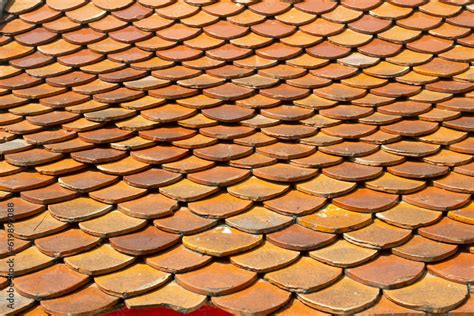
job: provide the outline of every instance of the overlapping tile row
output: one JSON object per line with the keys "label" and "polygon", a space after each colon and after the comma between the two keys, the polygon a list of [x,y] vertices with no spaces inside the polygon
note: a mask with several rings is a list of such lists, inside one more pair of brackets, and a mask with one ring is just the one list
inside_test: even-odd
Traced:
{"label": "overlapping tile row", "polygon": [[474,299],[468,291],[474,279],[474,163],[471,158],[474,152],[474,71],[474,5],[462,0],[436,1],[329,1],[315,0],[297,1],[127,0],[10,0],[0,36],[0,155],[0,220],[8,221],[7,204],[15,204],[14,248],[9,254],[5,227],[0,233],[0,278],[2,303],[7,292],[8,259],[15,256],[16,309],[0,308],[2,314],[45,315],[99,314],[115,308],[165,306],[187,313],[209,303],[232,313],[294,315],[474,312]]}

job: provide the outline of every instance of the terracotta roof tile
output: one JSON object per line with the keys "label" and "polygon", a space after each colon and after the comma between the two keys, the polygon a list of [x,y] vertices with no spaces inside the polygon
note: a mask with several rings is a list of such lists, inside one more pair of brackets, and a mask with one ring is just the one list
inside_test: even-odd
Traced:
{"label": "terracotta roof tile", "polygon": [[26,249],[11,256],[0,259],[0,275],[6,277],[8,274],[8,260],[13,258],[16,260],[22,260],[16,266],[14,276],[19,276],[43,269],[54,264],[53,258],[46,255],[41,252],[34,246],[30,246],[30,247]]}
{"label": "terracotta roof tile", "polygon": [[[153,268],[145,264],[137,264],[123,270],[103,276],[99,276],[94,279],[95,283],[105,292],[111,295],[126,298],[142,294],[158,287],[166,283],[170,279],[171,275]],[[127,276],[131,273],[135,274],[135,278],[131,279]],[[153,281],[149,282],[151,278]]]}
{"label": "terracotta roof tile", "polygon": [[[203,268],[178,275],[176,278],[177,283],[187,289],[200,294],[215,296],[219,296],[238,291],[247,287],[255,281],[257,277],[255,273],[237,267],[231,264],[225,264],[215,262]],[[219,278],[215,278],[214,275],[219,275]]]}
{"label": "terracotta roof tile", "polygon": [[118,211],[111,211],[111,212],[96,218],[81,222],[79,226],[81,229],[89,234],[100,237],[111,237],[128,233],[139,229],[145,225],[146,221],[142,219],[133,218],[126,215]]}
{"label": "terracotta roof tile", "polygon": [[[36,298],[47,299],[64,295],[78,288],[87,283],[88,277],[77,272],[71,270],[63,264],[58,264],[37,272],[17,278],[15,284],[16,290],[22,295],[32,298]],[[54,279],[56,282],[49,282],[49,279]]]}
{"label": "terracotta roof tile", "polygon": [[[464,301],[467,295],[465,288],[461,285],[441,279],[430,274],[427,274],[424,278],[412,285],[401,289],[399,289],[384,291],[384,294],[390,299],[403,306],[416,309],[427,312],[430,311],[439,312],[443,312],[458,306]],[[432,289],[440,289],[444,289],[442,296],[440,293]]]}
{"label": "terracotta roof tile", "polygon": [[[285,289],[295,292],[310,292],[327,286],[335,282],[339,277],[342,271],[342,269],[329,266],[323,263],[317,261],[311,258],[304,257],[285,268],[265,274],[265,279]],[[309,270],[316,272],[310,277],[304,274]],[[299,275],[301,276],[305,275],[305,277],[294,277]]]}
{"label": "terracotta roof tile", "polygon": [[[255,284],[248,288],[239,292],[219,297],[212,297],[212,303],[221,308],[230,312],[237,313],[245,311],[249,311],[253,313],[270,313],[285,305],[288,301],[290,296],[289,292],[280,289],[263,280],[259,280]],[[271,297],[271,301],[267,300]]]}
{"label": "terracotta roof tile", "polygon": [[90,249],[98,245],[100,239],[98,237],[94,237],[78,229],[70,229],[65,231],[35,240],[36,247],[43,253],[51,257],[55,257],[59,258],[77,254]]}
{"label": "terracotta roof tile", "polygon": [[[321,290],[311,293],[297,295],[301,300],[310,306],[329,313],[352,313],[363,310],[375,303],[379,295],[379,290],[375,288],[363,285],[348,278],[343,278],[334,284]],[[341,301],[341,297],[346,297],[342,294],[348,290],[352,293],[357,293],[357,295],[352,295]]]}
{"label": "terracotta roof tile", "polygon": [[106,274],[120,269],[132,263],[136,258],[115,251],[110,245],[103,245],[90,251],[65,258],[65,263],[74,270],[84,274],[91,275]]}
{"label": "terracotta roof tile", "polygon": [[92,313],[108,309],[118,303],[118,298],[104,293],[94,284],[73,293],[62,297],[49,300],[42,301],[41,306],[50,313],[66,313],[77,312]]}
{"label": "terracotta roof tile", "polygon": [[344,240],[339,240],[334,243],[330,245],[310,252],[310,256],[315,259],[333,266],[345,268],[355,266],[367,261],[377,255],[377,250],[371,249],[366,248],[357,246]]}
{"label": "terracotta roof tile", "polygon": [[127,299],[126,301],[126,305],[131,308],[150,307],[157,307],[162,306],[169,307],[180,312],[187,312],[195,310],[201,306],[206,302],[207,298],[205,295],[201,295],[185,289],[172,280],[164,286],[157,289],[136,297]]}
{"label": "terracotta roof tile", "polygon": [[217,221],[213,219],[204,218],[194,214],[185,208],[181,208],[171,216],[166,217],[158,219],[153,221],[154,225],[163,230],[168,232],[184,234],[186,235],[193,234],[200,232],[215,226]]}
{"label": "terracotta roof tile", "polygon": [[[422,275],[425,267],[423,263],[408,260],[392,255],[382,255],[374,260],[357,267],[346,270],[348,276],[353,279],[364,284],[385,289],[399,288],[412,283]],[[374,273],[374,271],[380,271],[382,268],[384,273]]]}
{"label": "terracotta roof tile", "polygon": [[[35,300],[30,298],[25,297],[21,295],[18,295],[18,302],[14,307],[12,311],[12,309],[7,307],[6,305],[1,307],[0,312],[5,313],[6,315],[7,311],[9,313],[13,312],[14,313],[19,313],[24,311],[35,305]],[[8,287],[6,287],[0,292],[1,297],[5,299],[8,298]]]}
{"label": "terracotta roof tile", "polygon": [[[207,302],[232,313],[294,315],[389,313],[462,313],[470,310],[467,283],[471,282],[472,206],[473,104],[471,6],[464,0],[428,1],[321,1],[93,0],[49,1],[29,0],[8,3],[2,30],[0,57],[0,139],[0,221],[8,222],[8,203],[15,203],[15,248],[0,248],[0,276],[8,275],[8,259],[15,254],[18,300],[15,314],[99,314],[114,308],[167,306],[182,312],[193,311]],[[307,269],[322,271],[310,277]],[[0,240],[8,239],[6,231],[0,233]]]}

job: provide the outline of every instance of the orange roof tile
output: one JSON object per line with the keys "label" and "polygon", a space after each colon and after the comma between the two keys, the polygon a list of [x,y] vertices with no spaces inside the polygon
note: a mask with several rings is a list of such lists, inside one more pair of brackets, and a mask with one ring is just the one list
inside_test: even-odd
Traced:
{"label": "orange roof tile", "polygon": [[8,0],[0,27],[0,221],[6,224],[13,203],[15,226],[11,250],[6,225],[0,232],[0,299],[8,296],[8,260],[15,256],[15,308],[9,311],[0,303],[0,314],[100,314],[126,306],[130,308],[166,306],[184,313],[209,304],[238,315],[297,315],[472,312],[473,297],[467,286],[473,282],[474,194],[474,138],[473,5],[464,0],[415,1],[238,0]]}

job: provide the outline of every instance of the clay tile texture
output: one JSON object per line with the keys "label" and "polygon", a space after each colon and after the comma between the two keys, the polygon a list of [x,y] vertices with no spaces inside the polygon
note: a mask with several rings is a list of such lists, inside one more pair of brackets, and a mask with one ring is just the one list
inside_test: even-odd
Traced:
{"label": "clay tile texture", "polygon": [[[142,316],[201,312],[219,315],[414,315],[431,314],[474,315],[474,90],[474,3],[468,0],[341,0],[0,0],[4,6],[0,24],[0,315],[126,315],[136,308]],[[12,290],[16,294],[12,305],[5,304]]]}

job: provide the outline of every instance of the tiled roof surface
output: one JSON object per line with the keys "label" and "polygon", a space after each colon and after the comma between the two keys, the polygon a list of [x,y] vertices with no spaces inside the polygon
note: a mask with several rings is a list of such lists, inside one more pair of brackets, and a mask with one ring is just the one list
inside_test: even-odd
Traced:
{"label": "tiled roof surface", "polygon": [[474,5],[465,0],[433,1],[411,0],[282,1],[142,0],[11,0],[0,35],[0,190],[0,220],[7,222],[9,202],[14,204],[15,309],[5,307],[10,257],[6,227],[0,232],[0,314],[67,315],[102,313],[113,308],[167,306],[180,311],[191,311],[209,303],[232,313],[292,315],[415,313],[474,313],[474,299],[469,293],[469,283],[474,282],[474,161],[474,71]]}

